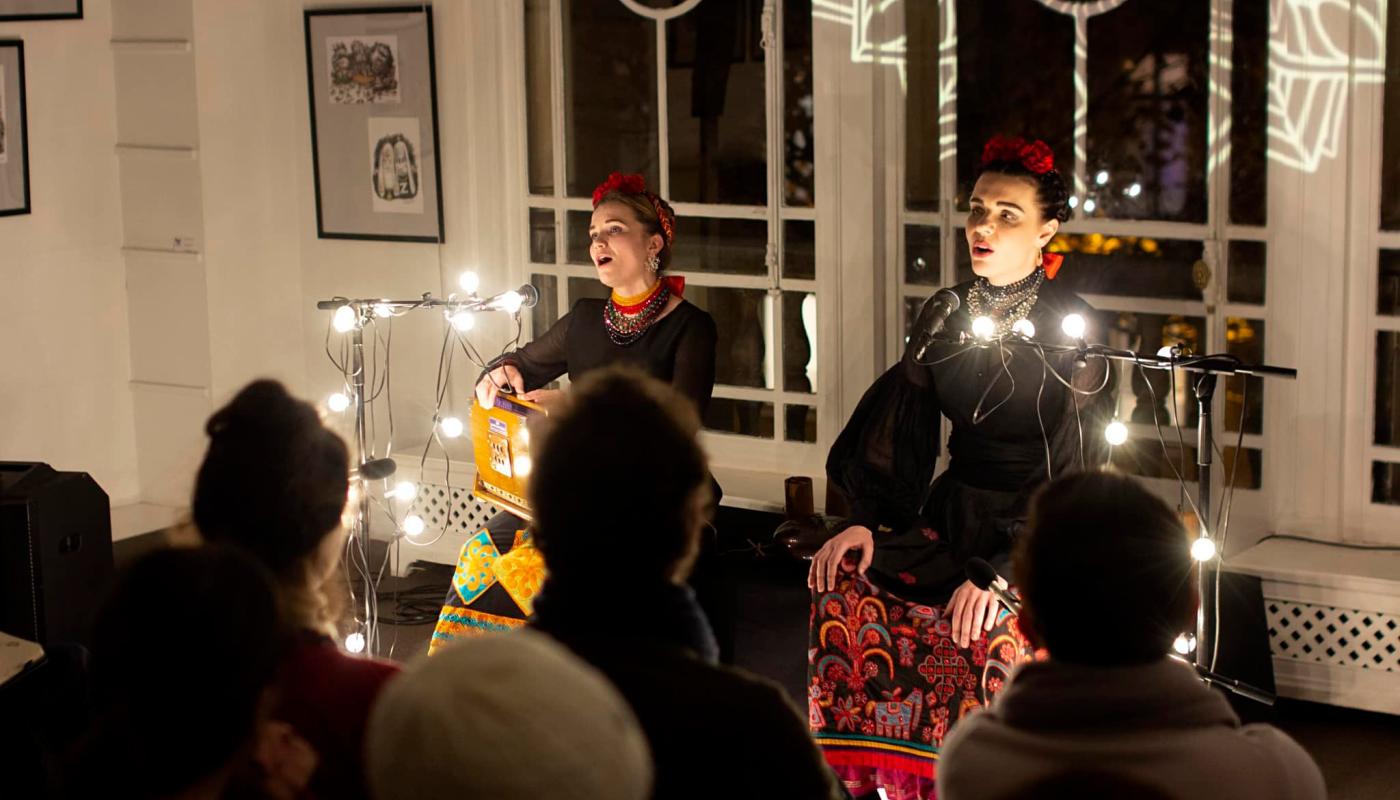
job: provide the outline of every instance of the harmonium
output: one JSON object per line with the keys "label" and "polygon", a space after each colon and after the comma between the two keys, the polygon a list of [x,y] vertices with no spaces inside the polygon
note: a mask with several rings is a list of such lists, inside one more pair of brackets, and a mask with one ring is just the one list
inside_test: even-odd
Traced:
{"label": "harmonium", "polygon": [[497,394],[493,405],[489,409],[474,401],[472,405],[471,432],[477,473],[473,492],[479,500],[490,502],[527,520],[533,519],[527,497],[527,481],[531,468],[529,421],[532,417],[546,415],[543,407],[501,391]]}

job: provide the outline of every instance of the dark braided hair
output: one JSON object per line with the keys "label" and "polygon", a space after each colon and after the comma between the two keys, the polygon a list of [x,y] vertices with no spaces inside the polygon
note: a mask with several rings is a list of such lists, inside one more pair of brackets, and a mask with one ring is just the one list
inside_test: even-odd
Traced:
{"label": "dark braided hair", "polygon": [[982,174],[991,173],[1023,178],[1031,182],[1036,188],[1037,200],[1043,220],[1055,219],[1062,223],[1069,219],[1070,213],[1068,202],[1069,193],[1064,179],[1057,170],[1052,169],[1038,175],[1019,162],[998,160],[982,165],[979,169],[976,177],[980,178]]}

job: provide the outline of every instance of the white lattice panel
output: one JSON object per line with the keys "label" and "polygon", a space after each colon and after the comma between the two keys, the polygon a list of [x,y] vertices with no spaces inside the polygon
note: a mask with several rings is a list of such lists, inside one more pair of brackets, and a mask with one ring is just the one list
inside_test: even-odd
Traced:
{"label": "white lattice panel", "polygon": [[1271,645],[1274,656],[1331,665],[1400,673],[1400,615],[1270,598],[1266,600]]}
{"label": "white lattice panel", "polygon": [[428,483],[420,486],[412,511],[424,519],[427,531],[441,531],[446,522],[448,531],[471,535],[484,527],[487,521],[501,510],[491,503],[481,501],[465,487]]}

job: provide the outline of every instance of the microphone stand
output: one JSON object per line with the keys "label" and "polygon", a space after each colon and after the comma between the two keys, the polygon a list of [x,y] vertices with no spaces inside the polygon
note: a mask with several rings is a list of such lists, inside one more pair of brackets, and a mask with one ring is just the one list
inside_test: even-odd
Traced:
{"label": "microphone stand", "polygon": [[[1154,369],[1180,369],[1200,373],[1195,389],[1198,407],[1197,502],[1201,535],[1207,536],[1210,512],[1212,451],[1214,445],[1212,404],[1218,376],[1239,375],[1261,377],[1296,379],[1297,369],[1266,365],[1251,365],[1230,354],[1218,354],[1199,356],[1181,356],[1174,351],[1170,357],[1143,354],[1096,344],[1088,344],[1081,339],[1074,345],[1046,344],[1015,334],[991,340],[978,340],[961,331],[955,336],[945,334],[935,337],[935,341],[967,347],[985,348],[996,342],[1008,347],[1048,353],[1075,354],[1077,361],[1091,355]],[[1198,671],[1208,680],[1216,674],[1209,671],[1205,650],[1215,635],[1216,598],[1209,589],[1219,566],[1207,567],[1203,561],[1198,576],[1201,607],[1198,613],[1194,662]],[[1221,685],[1234,691],[1240,685],[1259,695],[1267,693],[1228,678],[1216,676]],[[1241,690],[1243,696],[1260,699]]]}

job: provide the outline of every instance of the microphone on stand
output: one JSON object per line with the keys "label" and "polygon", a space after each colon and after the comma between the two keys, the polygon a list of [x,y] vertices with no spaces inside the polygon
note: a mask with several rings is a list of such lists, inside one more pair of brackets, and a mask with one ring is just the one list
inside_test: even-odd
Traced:
{"label": "microphone on stand", "polygon": [[492,296],[464,304],[471,311],[505,311],[509,313],[515,313],[521,309],[534,307],[539,302],[539,292],[533,285],[527,283],[514,290],[499,293]]}
{"label": "microphone on stand", "polygon": [[995,569],[986,561],[980,558],[972,558],[966,562],[965,569],[968,578],[979,590],[990,591],[1005,605],[1012,614],[1019,615],[1021,610],[1020,599],[1009,590],[1007,581],[996,573]]}
{"label": "microphone on stand", "polygon": [[911,345],[914,361],[921,361],[934,340],[934,336],[942,330],[948,317],[960,307],[961,301],[957,294],[950,289],[942,288],[925,301],[912,327],[913,335]]}

